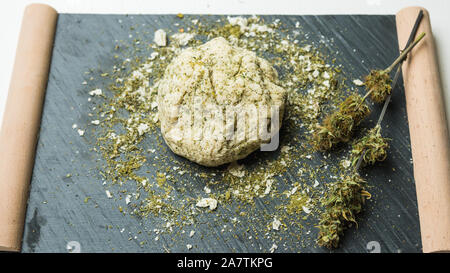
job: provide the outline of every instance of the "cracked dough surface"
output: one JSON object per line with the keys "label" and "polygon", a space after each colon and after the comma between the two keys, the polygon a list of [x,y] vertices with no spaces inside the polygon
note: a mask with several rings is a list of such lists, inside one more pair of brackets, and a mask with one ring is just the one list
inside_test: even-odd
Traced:
{"label": "cracked dough surface", "polygon": [[[279,114],[280,126],[284,110],[286,95],[286,91],[278,85],[278,76],[276,70],[264,59],[257,57],[255,53],[248,50],[230,45],[226,39],[219,37],[199,46],[183,50],[168,66],[163,77],[158,84],[158,109],[162,134],[167,144],[173,152],[199,164],[206,166],[217,166],[244,158],[252,152],[259,148],[261,144],[269,141],[260,134],[254,134],[255,130],[262,130],[261,121],[252,114],[255,109],[263,114],[256,116],[268,118],[270,123],[270,111],[264,111],[274,106],[279,107]],[[246,117],[245,122],[241,122],[242,117]],[[227,136],[229,132],[233,132],[231,137]]]}

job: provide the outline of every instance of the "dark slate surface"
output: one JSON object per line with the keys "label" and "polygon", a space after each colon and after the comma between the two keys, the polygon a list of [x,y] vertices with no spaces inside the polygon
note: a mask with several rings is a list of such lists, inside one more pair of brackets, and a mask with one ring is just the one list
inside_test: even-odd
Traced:
{"label": "dark slate surface", "polygon": [[[137,219],[123,216],[117,210],[117,202],[106,197],[104,188],[98,176],[91,170],[96,163],[88,142],[89,134],[82,138],[71,128],[72,124],[86,125],[91,119],[86,115],[89,111],[86,90],[81,84],[86,78],[84,72],[91,68],[112,66],[111,57],[115,41],[129,39],[129,26],[144,24],[149,33],[144,39],[152,40],[153,31],[161,27],[176,29],[173,25],[175,15],[87,15],[61,14],[58,20],[54,50],[32,180],[23,241],[23,252],[66,252],[67,244],[72,241],[79,242],[82,252],[162,252],[168,249],[173,252],[187,252],[186,243],[194,244],[196,252],[255,252],[268,251],[274,242],[262,239],[245,239],[237,229],[237,238],[220,234],[221,226],[197,230],[197,235],[187,241],[174,242],[169,234],[161,235],[159,241],[155,241],[153,236],[137,233],[145,227],[150,231],[156,219]],[[359,217],[359,227],[348,230],[341,246],[336,252],[368,252],[372,250],[371,241],[379,242],[382,252],[421,252],[420,233],[408,131],[402,81],[395,93],[384,123],[390,130],[384,130],[385,136],[392,139],[389,157],[386,161],[366,171],[371,178],[373,199],[369,201],[364,212]],[[372,68],[384,67],[394,59],[398,51],[396,33],[394,16],[262,16],[268,23],[278,17],[292,28],[298,20],[311,41],[320,41],[322,36],[334,40],[331,52],[340,52],[334,56],[346,67],[344,72],[348,79],[362,78]],[[305,247],[293,238],[286,238],[284,247],[280,242],[277,252],[328,252],[322,248]],[[95,202],[83,203],[86,196],[92,197]],[[138,240],[129,240],[130,233],[139,236]],[[138,243],[143,240],[148,241],[143,247]],[[208,16],[208,20],[215,20],[217,16]],[[127,227],[122,234],[118,227]],[[109,225],[115,228],[107,231]],[[271,211],[271,207],[262,208]],[[66,177],[70,172],[73,177]]]}

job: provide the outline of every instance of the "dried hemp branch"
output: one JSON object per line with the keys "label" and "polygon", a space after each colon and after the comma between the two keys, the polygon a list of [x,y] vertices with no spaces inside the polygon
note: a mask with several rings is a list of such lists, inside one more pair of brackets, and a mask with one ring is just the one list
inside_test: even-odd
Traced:
{"label": "dried hemp branch", "polygon": [[[355,215],[359,213],[366,198],[370,200],[371,196],[365,189],[368,183],[358,174],[358,170],[361,163],[370,164],[385,160],[387,155],[387,150],[389,146],[388,139],[382,137],[380,124],[384,116],[386,108],[389,103],[391,90],[391,81],[388,73],[398,64],[404,60],[406,55],[426,34],[423,33],[411,44],[423,15],[422,10],[419,14],[414,27],[410,35],[407,47],[393,64],[384,71],[372,71],[370,75],[366,78],[366,86],[368,91],[362,101],[369,95],[376,102],[386,101],[376,126],[367,132],[368,133],[353,145],[351,153],[352,164],[351,173],[338,181],[331,184],[328,192],[322,203],[325,209],[321,216],[318,227],[319,231],[317,242],[319,246],[331,248],[337,248],[344,231],[352,221],[356,225]],[[344,106],[341,104],[339,110],[344,115],[350,116],[356,120],[365,118],[366,113],[365,109],[360,109],[360,104],[352,104]],[[398,69],[393,85],[394,87],[401,69]],[[324,148],[330,148],[330,145],[324,145]],[[341,111],[346,109],[351,112]]]}
{"label": "dried hemp branch", "polygon": [[399,64],[405,57],[424,37],[426,33],[422,33],[418,38],[403,51],[400,55],[389,67],[384,70],[372,70],[369,75],[366,76],[365,81],[365,85],[368,92],[372,100],[377,103],[383,103],[391,92],[392,88],[391,85],[392,81],[389,74],[397,64]]}
{"label": "dried hemp branch", "polygon": [[390,95],[392,89],[391,85],[392,81],[389,74],[399,63],[403,61],[406,56],[424,37],[426,33],[422,33],[414,42],[410,44],[390,66],[384,70],[372,70],[365,80],[365,86],[368,91],[364,97],[354,94],[350,95],[345,101],[340,104],[338,110],[325,117],[322,124],[317,126],[317,128],[313,134],[311,141],[313,148],[318,151],[327,151],[337,144],[350,141],[354,128],[360,124],[360,122],[370,114],[370,110],[364,100],[369,96],[375,103],[381,103],[385,101],[388,95]]}
{"label": "dried hemp branch", "polygon": [[321,216],[321,219],[318,226],[319,230],[319,235],[317,241],[318,245],[329,248],[337,248],[341,237],[343,234],[347,223],[352,222],[356,223],[355,217],[361,210],[366,198],[370,200],[371,194],[364,189],[367,183],[356,171],[355,173],[344,177],[343,180],[331,184],[329,192],[323,202],[325,209]]}

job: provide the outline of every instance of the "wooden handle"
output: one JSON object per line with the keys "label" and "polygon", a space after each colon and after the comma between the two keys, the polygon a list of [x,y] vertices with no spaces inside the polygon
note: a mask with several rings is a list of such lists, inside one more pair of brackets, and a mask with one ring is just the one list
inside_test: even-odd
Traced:
{"label": "wooden handle", "polygon": [[27,7],[24,13],[15,60],[0,136],[0,251],[20,251],[30,182],[34,161],[35,151],[41,116],[42,106],[47,83],[57,17],[57,12],[49,6],[40,4],[32,4]]}
{"label": "wooden handle", "polygon": [[408,7],[397,13],[396,18],[399,45],[402,49],[407,42],[410,31],[420,10],[424,10],[424,16],[417,33],[426,32],[426,37],[413,50],[402,66],[408,117],[411,139],[411,143],[414,166],[414,175],[416,187],[423,249],[424,252],[450,252],[450,156],[449,137],[437,59],[430,21],[429,13],[424,9],[419,7]]}

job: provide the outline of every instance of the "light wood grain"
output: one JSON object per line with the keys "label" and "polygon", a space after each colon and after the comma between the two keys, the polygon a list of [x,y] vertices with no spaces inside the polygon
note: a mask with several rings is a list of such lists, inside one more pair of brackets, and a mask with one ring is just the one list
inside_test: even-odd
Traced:
{"label": "light wood grain", "polygon": [[42,107],[48,76],[57,17],[57,12],[47,5],[33,4],[26,8],[24,14],[8,96],[0,137],[0,247],[1,251],[20,251],[28,195],[28,191],[34,160],[35,151],[40,122]]}
{"label": "light wood grain", "polygon": [[411,53],[409,58],[403,63],[403,73],[408,117],[411,139],[412,153],[414,164],[414,175],[417,193],[423,252],[445,252],[450,251],[450,164],[449,137],[441,84],[434,41],[430,21],[430,16],[427,11],[419,7],[408,7],[397,13],[396,17],[399,45],[402,49],[407,41],[409,34],[420,9],[424,10],[424,16],[417,33],[426,32],[427,36]]}

